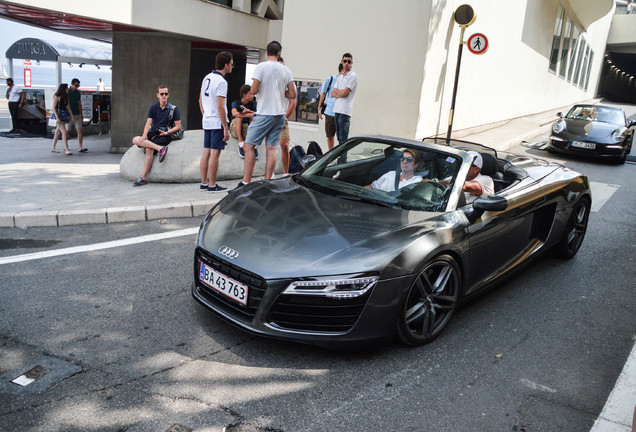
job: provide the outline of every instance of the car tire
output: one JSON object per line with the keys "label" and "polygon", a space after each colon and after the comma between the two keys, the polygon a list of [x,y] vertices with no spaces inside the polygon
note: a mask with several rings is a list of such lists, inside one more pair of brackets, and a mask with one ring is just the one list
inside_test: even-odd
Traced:
{"label": "car tire", "polygon": [[583,198],[575,203],[569,216],[567,224],[562,237],[556,248],[557,255],[564,259],[570,259],[575,256],[583,242],[586,233],[591,206],[589,198]]}
{"label": "car tire", "polygon": [[427,262],[404,295],[400,304],[400,310],[397,326],[397,333],[401,342],[410,346],[418,346],[428,343],[440,334],[448,323],[456,308],[461,284],[461,277],[458,266],[454,259],[448,255],[440,255]]}

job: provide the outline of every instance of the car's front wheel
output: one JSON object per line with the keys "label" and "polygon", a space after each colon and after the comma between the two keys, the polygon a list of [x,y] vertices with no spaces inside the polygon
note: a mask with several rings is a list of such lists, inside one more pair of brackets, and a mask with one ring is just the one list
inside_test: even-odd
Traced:
{"label": "car's front wheel", "polygon": [[569,217],[566,228],[560,241],[557,247],[557,254],[561,257],[567,259],[574,257],[580,248],[584,239],[586,233],[591,206],[591,204],[588,198],[582,198],[575,204]]}
{"label": "car's front wheel", "polygon": [[427,263],[418,275],[402,300],[400,314],[398,320],[398,335],[401,341],[407,345],[416,346],[424,344],[430,341],[440,334],[447,324],[456,309],[459,293],[461,279],[458,266],[453,258],[447,255],[440,255]]}

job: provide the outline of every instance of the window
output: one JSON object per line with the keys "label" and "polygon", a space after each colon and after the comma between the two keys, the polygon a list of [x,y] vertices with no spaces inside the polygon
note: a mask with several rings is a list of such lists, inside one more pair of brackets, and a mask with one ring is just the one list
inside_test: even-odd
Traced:
{"label": "window", "polygon": [[579,87],[582,88],[584,87],[585,78],[588,72],[588,63],[590,55],[590,50],[591,50],[590,46],[586,44],[586,48],[585,53],[583,64],[581,70],[581,75],[578,84]]}
{"label": "window", "polygon": [[560,3],[559,8],[557,13],[557,17],[554,30],[552,46],[551,51],[549,68],[551,71],[556,72],[557,64],[559,57],[559,50],[561,42],[563,26],[564,10]]}
{"label": "window", "polygon": [[567,81],[571,83],[574,70],[575,61],[576,57],[577,47],[580,42],[580,31],[577,26],[574,26],[572,38],[572,49],[570,55],[568,73]]}
{"label": "window", "polygon": [[290,121],[312,124],[318,124],[318,105],[321,89],[321,82],[311,81],[294,81],[297,91],[297,105],[295,111],[290,117]]}
{"label": "window", "polygon": [[572,39],[572,23],[571,18],[567,15],[564,34],[563,45],[561,53],[560,62],[559,75],[561,78],[565,78],[567,70],[567,63],[569,50],[571,49]]}
{"label": "window", "polygon": [[587,43],[586,42],[583,38],[581,38],[578,49],[578,53],[576,63],[574,76],[572,84],[575,85],[578,83],[581,71],[581,65],[583,60],[584,52],[585,52]]}
{"label": "window", "polygon": [[587,91],[589,83],[591,68],[593,61],[594,56],[594,52],[592,51],[590,51],[590,56],[588,64],[585,82],[584,89]]}

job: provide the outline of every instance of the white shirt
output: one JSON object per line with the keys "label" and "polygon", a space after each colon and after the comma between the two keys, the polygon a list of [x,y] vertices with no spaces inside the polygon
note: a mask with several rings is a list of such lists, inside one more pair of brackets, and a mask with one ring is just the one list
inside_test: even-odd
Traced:
{"label": "white shirt", "polygon": [[252,78],[260,81],[258,93],[258,115],[267,115],[271,116],[284,115],[286,112],[289,100],[285,97],[285,91],[289,83],[293,81],[293,77],[289,68],[276,61],[266,61],[258,64],[255,69]]}
{"label": "white shirt", "polygon": [[[204,130],[221,129],[222,125],[219,115],[217,97],[221,97],[226,98],[228,85],[223,75],[220,72],[214,71],[205,76],[202,82],[201,89],[201,102],[203,110],[202,126]],[[227,112],[226,114],[226,124],[227,122]]]}
{"label": "white shirt", "polygon": [[105,83],[102,81],[101,81],[97,83],[97,91],[105,91]]}
{"label": "white shirt", "polygon": [[[382,190],[388,192],[395,191],[395,181],[396,171],[389,171],[379,178],[372,183],[372,188]],[[409,179],[400,180],[398,184],[398,188],[402,188],[408,185],[421,182],[424,179],[420,176],[416,175]]]}
{"label": "white shirt", "polygon": [[352,71],[349,72],[339,76],[336,82],[335,89],[342,89],[349,88],[350,90],[349,94],[345,97],[336,98],[333,111],[336,113],[352,116],[353,105],[357,88],[358,78],[357,74]]}
{"label": "white shirt", "polygon": [[[479,174],[471,181],[477,181],[481,185],[482,189],[482,195],[491,195],[495,193],[494,188],[494,183],[491,177]],[[465,192],[464,192],[467,204],[473,202],[478,196]]]}
{"label": "white shirt", "polygon": [[20,100],[20,94],[22,91],[20,87],[16,84],[15,83],[9,92],[9,97],[8,102],[19,102]]}

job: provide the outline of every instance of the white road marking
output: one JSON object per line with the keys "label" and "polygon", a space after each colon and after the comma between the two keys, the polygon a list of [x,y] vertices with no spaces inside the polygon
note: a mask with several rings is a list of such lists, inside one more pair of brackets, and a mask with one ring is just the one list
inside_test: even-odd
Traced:
{"label": "white road marking", "polygon": [[549,387],[538,384],[531,381],[527,379],[523,378],[522,380],[521,378],[522,385],[523,384],[530,388],[534,390],[540,390],[546,392],[552,393],[556,393],[558,391]]}
{"label": "white road marking", "polygon": [[592,205],[591,212],[598,212],[601,208],[609,199],[620,187],[620,185],[609,184],[593,182],[590,182],[590,186],[592,194]]}
{"label": "white road marking", "polygon": [[12,256],[6,257],[0,257],[0,265],[20,262],[47,258],[66,255],[101,250],[148,242],[161,240],[196,234],[200,228],[192,228],[167,232],[159,234],[154,234],[118,240],[99,243],[88,245],[65,248]]}

